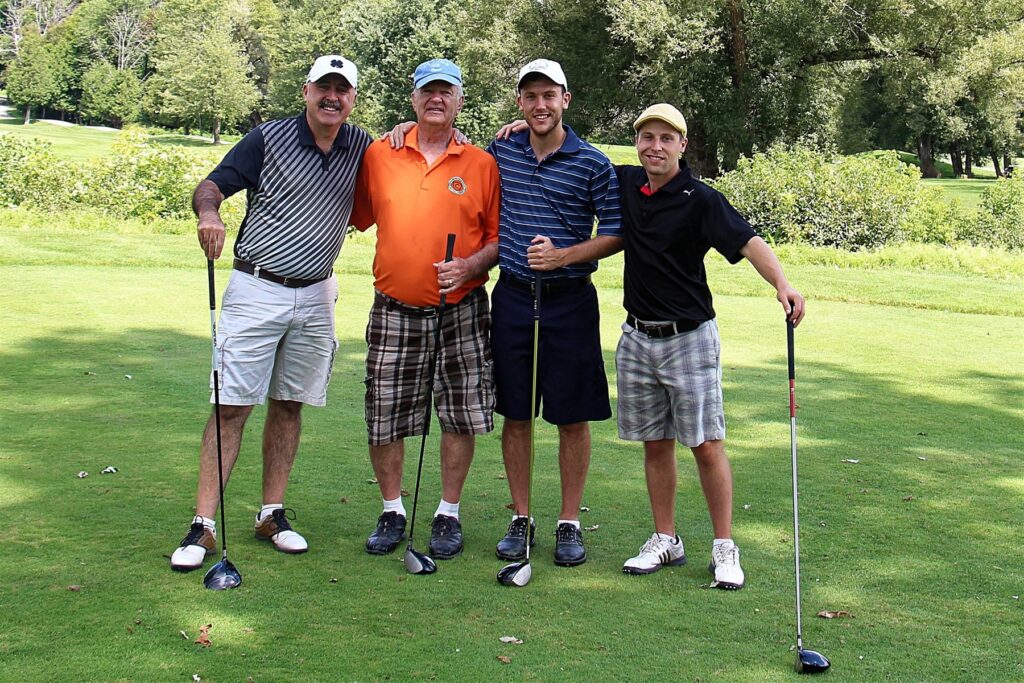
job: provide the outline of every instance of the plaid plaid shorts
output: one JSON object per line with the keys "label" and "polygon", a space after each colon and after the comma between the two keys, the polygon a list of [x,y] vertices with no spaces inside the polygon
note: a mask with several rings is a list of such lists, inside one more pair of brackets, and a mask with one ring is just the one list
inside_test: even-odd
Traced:
{"label": "plaid plaid shorts", "polygon": [[662,339],[650,338],[628,324],[624,324],[616,352],[618,429],[620,438],[629,441],[643,441],[673,439],[691,448],[710,440],[725,439],[725,422],[721,383],[720,342],[716,322],[712,319],[701,324],[697,329]]}
{"label": "plaid plaid shorts", "polygon": [[[434,352],[434,333],[438,318],[436,309],[409,307],[378,292],[371,310],[366,332],[368,351],[366,362],[365,416],[370,445],[383,445],[424,433],[429,368]],[[483,434],[493,430],[494,388],[491,354],[489,342],[490,318],[488,299],[484,288],[480,287],[467,294],[459,303],[446,306],[441,327],[441,343],[436,370],[431,386],[435,408],[442,431],[463,434]]]}

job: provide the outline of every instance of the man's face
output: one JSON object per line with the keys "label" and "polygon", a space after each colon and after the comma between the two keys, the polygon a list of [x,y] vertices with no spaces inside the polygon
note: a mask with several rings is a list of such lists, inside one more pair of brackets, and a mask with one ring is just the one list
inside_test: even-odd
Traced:
{"label": "man's face", "polygon": [[652,120],[644,123],[636,134],[636,147],[639,160],[649,176],[672,176],[678,168],[679,160],[686,146],[687,141],[678,130],[667,123],[659,120]]}
{"label": "man's face", "polygon": [[456,116],[460,112],[464,102],[459,86],[440,80],[430,82],[413,91],[412,98],[412,104],[416,115],[417,121],[421,125],[426,124],[441,127],[449,127],[453,126]]}
{"label": "man's face", "polygon": [[356,91],[345,78],[338,74],[331,73],[326,75],[315,82],[307,82],[303,87],[303,94],[306,104],[307,115],[313,121],[325,127],[332,127],[339,126],[346,121],[353,108],[356,98]]}
{"label": "man's face", "polygon": [[534,134],[542,136],[561,126],[562,114],[568,106],[572,95],[546,77],[535,80],[527,81],[520,89],[517,98],[517,103],[527,123]]}

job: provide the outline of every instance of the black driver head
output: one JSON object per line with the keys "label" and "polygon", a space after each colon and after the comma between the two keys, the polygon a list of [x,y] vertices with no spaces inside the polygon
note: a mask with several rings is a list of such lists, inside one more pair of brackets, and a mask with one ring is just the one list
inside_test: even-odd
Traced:
{"label": "black driver head", "polygon": [[532,567],[529,560],[521,562],[513,563],[505,566],[497,573],[497,581],[503,585],[521,587],[528,584],[532,576]]}
{"label": "black driver head", "polygon": [[800,674],[814,674],[826,672],[830,667],[830,663],[828,659],[820,653],[812,650],[801,649],[798,652],[795,664],[795,671]]}
{"label": "black driver head", "polygon": [[225,590],[235,588],[241,584],[242,578],[240,574],[233,564],[226,557],[215,564],[209,569],[204,578],[204,585],[207,589],[216,590]]}
{"label": "black driver head", "polygon": [[437,569],[436,564],[433,559],[426,555],[415,550],[411,546],[406,549],[404,557],[404,563],[408,572],[412,574],[431,574],[435,573]]}

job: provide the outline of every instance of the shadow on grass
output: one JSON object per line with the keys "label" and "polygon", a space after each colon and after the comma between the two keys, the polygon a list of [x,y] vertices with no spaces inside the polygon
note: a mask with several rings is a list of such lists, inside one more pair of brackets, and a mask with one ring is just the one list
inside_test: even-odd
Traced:
{"label": "shadow on grass", "polygon": [[[499,566],[492,549],[509,518],[497,434],[481,438],[464,499],[467,551],[430,580],[406,576],[397,557],[373,558],[361,551],[381,505],[367,458],[362,402],[363,343],[343,338],[326,409],[305,411],[305,431],[288,496],[312,550],[297,558],[270,551],[248,532],[259,502],[261,409],[253,414],[226,500],[231,557],[245,577],[244,589],[216,599],[201,587],[201,574],[172,575],[165,559],[186,530],[194,493],[198,439],[208,411],[209,340],[164,330],[133,330],[106,336],[80,326],[8,346],[0,355],[0,375],[5,395],[0,468],[7,494],[0,506],[11,520],[0,565],[3,603],[18,614],[20,629],[0,639],[0,651],[42,668],[36,674],[83,679],[189,675],[329,678],[339,672],[372,679],[499,675],[496,636],[514,633],[538,644],[515,655],[538,679],[551,680],[569,663],[588,679],[628,680],[648,649],[684,652],[694,673],[715,671],[725,678],[748,680],[770,646],[781,667],[789,661],[792,585],[788,402],[784,358],[765,366],[740,365],[726,369],[726,402],[736,480],[736,528],[751,586],[734,596],[694,589],[709,580],[705,565],[712,536],[690,456],[681,453],[679,530],[687,541],[691,564],[640,580],[620,576],[618,567],[650,533],[639,446],[618,441],[613,420],[593,425],[594,454],[583,514],[591,560],[574,571],[550,566],[551,529],[558,502],[555,429],[541,424],[536,489],[541,526],[534,583],[514,599],[492,579]],[[991,499],[998,483],[1018,476],[1024,429],[1018,410],[1022,379],[1009,372],[948,378],[974,388],[948,401],[891,379],[821,362],[797,366],[806,620],[820,609],[850,609],[857,621],[810,623],[814,644],[852,671],[856,652],[875,653],[879,659],[859,670],[867,678],[897,670],[896,653],[915,646],[924,676],[998,660],[998,651],[1019,642],[1018,615],[1005,599],[1024,578],[1018,565],[992,571],[992,557],[1013,557],[1021,501]],[[435,428],[428,451],[419,519],[428,520],[438,495]],[[390,651],[388,662],[342,654],[335,644],[358,642],[366,652]],[[81,653],[69,664],[43,663],[55,643]],[[214,623],[215,648],[207,651],[190,642],[204,623]],[[272,654],[283,637],[304,661]],[[651,674],[667,674],[678,665],[646,664]],[[712,599],[735,617],[705,612]],[[412,466],[406,468],[406,487],[414,483]],[[455,658],[456,647],[476,659]],[[428,523],[417,536],[425,546]],[[119,473],[99,474],[109,464]]]}

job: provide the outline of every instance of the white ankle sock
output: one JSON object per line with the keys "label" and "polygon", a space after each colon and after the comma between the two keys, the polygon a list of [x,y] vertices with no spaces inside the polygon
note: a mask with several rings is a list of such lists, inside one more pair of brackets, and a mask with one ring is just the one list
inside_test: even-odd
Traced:
{"label": "white ankle sock", "polygon": [[392,500],[383,499],[383,512],[396,512],[403,517],[407,516],[402,500],[401,495],[397,498]]}
{"label": "white ankle sock", "polygon": [[558,525],[565,524],[570,524],[574,526],[578,529],[582,527],[578,520],[569,520],[559,519],[557,523]]}
{"label": "white ankle sock", "polygon": [[257,516],[257,521],[261,521],[271,514],[276,509],[283,509],[283,504],[264,504],[261,509]]}
{"label": "white ankle sock", "polygon": [[450,503],[442,498],[435,513],[435,516],[440,515],[445,515],[459,520],[459,511],[460,503]]}
{"label": "white ankle sock", "polygon": [[659,532],[657,535],[660,540],[663,540],[673,542],[676,540],[676,535],[669,535],[663,534]]}
{"label": "white ankle sock", "polygon": [[734,545],[733,539],[729,538],[722,539],[717,537],[713,542],[713,548],[720,546],[730,547]]}
{"label": "white ankle sock", "polygon": [[196,515],[193,519],[192,523],[201,523],[212,531],[216,532],[216,523],[215,519],[209,518],[204,517],[200,515]]}
{"label": "white ankle sock", "polygon": [[[526,515],[514,514],[512,520],[513,518],[513,521],[517,519],[522,519],[527,517]],[[530,520],[532,523],[534,521],[532,517],[531,516]]]}

